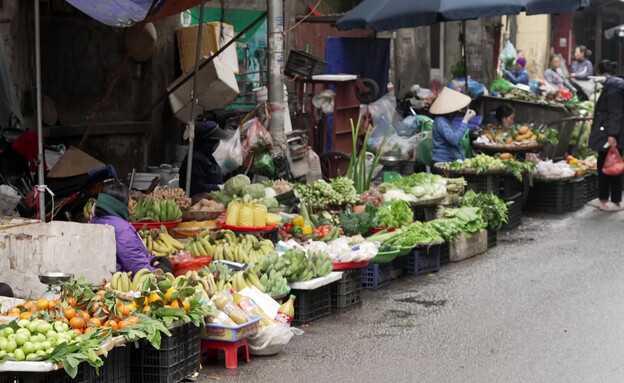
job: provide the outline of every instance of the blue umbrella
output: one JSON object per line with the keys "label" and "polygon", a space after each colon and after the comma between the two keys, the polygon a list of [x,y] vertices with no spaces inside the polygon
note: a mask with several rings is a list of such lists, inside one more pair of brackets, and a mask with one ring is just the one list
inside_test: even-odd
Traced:
{"label": "blue umbrella", "polygon": [[535,14],[569,12],[588,6],[590,0],[428,0],[365,0],[337,21],[336,26],[341,30],[356,29],[363,29],[368,25],[378,31],[430,25],[443,21],[462,20],[516,14],[526,10],[527,14]]}

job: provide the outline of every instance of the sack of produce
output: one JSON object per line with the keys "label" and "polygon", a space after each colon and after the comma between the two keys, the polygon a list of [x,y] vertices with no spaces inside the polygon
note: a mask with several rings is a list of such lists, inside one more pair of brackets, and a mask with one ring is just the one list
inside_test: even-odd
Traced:
{"label": "sack of produce", "polygon": [[499,56],[502,63],[504,69],[511,69],[514,65],[517,58],[517,51],[513,45],[510,40],[506,40],[503,48]]}
{"label": "sack of produce", "polygon": [[266,152],[256,153],[254,156],[254,162],[252,168],[253,173],[258,175],[262,175],[270,178],[275,176],[275,165],[272,157],[270,153]]}
{"label": "sack of produce", "polygon": [[505,79],[501,78],[494,80],[491,85],[490,90],[492,92],[502,93],[506,93],[510,92],[514,89],[514,85]]}

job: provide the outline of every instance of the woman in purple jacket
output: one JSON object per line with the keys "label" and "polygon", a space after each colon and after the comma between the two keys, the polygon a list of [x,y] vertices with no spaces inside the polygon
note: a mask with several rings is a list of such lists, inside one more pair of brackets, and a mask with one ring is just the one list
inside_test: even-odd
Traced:
{"label": "woman in purple jacket", "polygon": [[115,230],[115,236],[117,255],[117,271],[122,271],[126,272],[131,271],[135,273],[144,268],[148,269],[152,271],[157,267],[166,272],[172,270],[171,262],[167,259],[163,257],[156,257],[150,254],[147,250],[136,230],[128,221],[129,214],[129,192],[127,187],[122,184],[110,184],[104,186],[98,196],[94,214],[91,223],[98,224],[107,224],[113,226]]}

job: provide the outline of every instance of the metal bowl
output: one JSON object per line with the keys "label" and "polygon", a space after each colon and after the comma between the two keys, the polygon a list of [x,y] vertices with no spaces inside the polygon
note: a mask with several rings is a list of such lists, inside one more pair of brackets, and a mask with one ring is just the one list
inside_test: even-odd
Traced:
{"label": "metal bowl", "polygon": [[379,158],[379,161],[384,165],[391,165],[389,166],[395,165],[403,161],[404,160],[400,157],[396,156],[383,156]]}
{"label": "metal bowl", "polygon": [[74,276],[73,274],[57,272],[50,272],[52,273],[48,273],[40,274],[39,276],[40,282],[45,284],[52,283],[57,283],[63,281],[68,281]]}

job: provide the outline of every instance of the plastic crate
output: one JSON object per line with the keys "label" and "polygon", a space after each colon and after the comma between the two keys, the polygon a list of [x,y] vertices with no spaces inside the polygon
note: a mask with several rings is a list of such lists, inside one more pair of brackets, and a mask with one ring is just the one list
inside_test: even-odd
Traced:
{"label": "plastic crate", "polygon": [[590,175],[586,175],[584,180],[585,188],[585,202],[588,202],[594,199],[598,198],[599,194],[598,184],[598,180],[599,176],[596,174],[592,174]]}
{"label": "plastic crate", "polygon": [[361,295],[362,289],[362,273],[360,269],[353,269],[349,270],[344,270],[342,279],[332,284],[331,285],[331,308],[332,312],[341,313],[347,309],[348,309],[362,305],[362,299]]}
{"label": "plastic crate", "polygon": [[145,340],[140,341],[138,348],[131,349],[131,381],[149,383],[176,383],[182,381],[188,376],[199,370],[200,364],[200,328],[189,323],[170,329],[171,337],[162,336],[161,346],[158,351]]}
{"label": "plastic crate", "polygon": [[291,294],[296,295],[295,304],[295,312],[292,323],[295,325],[305,324],[318,319],[322,318],[331,314],[331,285],[325,285],[313,290],[291,290]]}
{"label": "plastic crate", "polygon": [[500,177],[497,175],[461,175],[466,181],[467,185],[465,190],[472,190],[476,192],[483,193],[492,193],[496,195],[500,195]]}
{"label": "plastic crate", "polygon": [[391,280],[392,263],[385,263],[383,264],[369,264],[366,268],[362,269],[362,287],[367,290],[371,290],[376,291],[381,288],[387,286],[391,284]]}
{"label": "plastic crate", "polygon": [[440,249],[440,265],[444,265],[450,263],[450,247],[449,243],[445,241],[441,246]]}
{"label": "plastic crate", "polygon": [[411,160],[406,160],[401,163],[400,167],[399,172],[401,176],[409,176],[415,173],[416,162]]}
{"label": "plastic crate", "polygon": [[407,274],[414,275],[419,275],[438,272],[440,268],[440,263],[441,245],[433,245],[435,246],[423,247],[418,247],[411,255],[405,256],[404,268]]}
{"label": "plastic crate", "polygon": [[292,49],[289,55],[284,69],[284,73],[292,77],[296,76],[301,79],[310,79],[312,76],[317,75],[324,74],[326,68],[329,62],[320,59],[302,50]]}
{"label": "plastic crate", "polygon": [[497,246],[497,231],[489,229],[487,229],[488,241],[488,249],[491,249]]}
{"label": "plastic crate", "polygon": [[499,178],[500,182],[500,195],[499,193],[500,198],[507,199],[515,198],[518,195],[524,195],[524,181],[519,181],[516,177],[510,176],[502,176]]}
{"label": "plastic crate", "polygon": [[524,208],[529,211],[556,214],[562,214],[574,211],[579,208],[578,200],[581,186],[584,183],[582,179],[575,180],[543,182],[545,181],[536,181],[531,189],[526,203]]}
{"label": "plastic crate", "polygon": [[49,372],[4,372],[0,373],[0,383],[79,383],[86,383],[91,381],[92,375],[92,371],[84,366],[88,363],[84,362],[79,366],[77,375],[73,380],[63,369]]}
{"label": "plastic crate", "polygon": [[210,323],[205,323],[205,327],[201,331],[201,338],[204,339],[216,340],[226,342],[236,342],[244,338],[257,334],[259,330],[259,323],[263,317],[259,316],[249,315],[250,320],[246,323],[234,326],[221,325]]}
{"label": "plastic crate", "polygon": [[[511,201],[515,202],[508,207],[508,219],[507,223],[502,226],[498,231],[507,231],[515,228],[521,225],[522,221],[522,198],[521,196],[511,200]],[[488,233],[489,236],[489,230]]]}
{"label": "plastic crate", "polygon": [[[392,261],[391,264],[391,280],[395,280],[401,277],[403,273],[403,266],[405,255],[403,256],[399,256]],[[411,255],[412,251],[410,251]]]}

